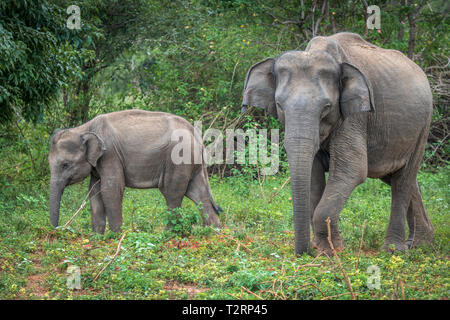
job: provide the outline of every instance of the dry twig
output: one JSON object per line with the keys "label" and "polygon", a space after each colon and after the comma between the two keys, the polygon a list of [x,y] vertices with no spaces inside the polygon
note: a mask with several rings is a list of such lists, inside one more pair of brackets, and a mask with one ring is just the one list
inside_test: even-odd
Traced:
{"label": "dry twig", "polygon": [[[92,186],[87,194],[83,200],[82,204],[80,206],[76,212],[74,214],[65,224],[62,228],[66,228],[73,220],[85,206],[87,202],[86,201],[96,184],[100,182],[100,180],[96,181],[98,182],[95,182],[93,186]],[[95,197],[98,193],[94,195]]]}
{"label": "dry twig", "polygon": [[288,177],[281,187],[280,188],[280,189],[273,193],[267,202],[268,204],[272,201],[274,197],[278,195],[279,191],[280,193],[281,191],[290,181],[291,177]]}
{"label": "dry twig", "polygon": [[116,251],[114,255],[110,261],[106,264],[96,276],[93,280],[94,281],[96,281],[98,278],[114,260],[118,255],[120,251],[121,247],[121,244],[126,234],[127,233],[124,233],[119,241]]}
{"label": "dry twig", "polygon": [[245,287],[242,286],[241,289],[242,291],[242,289],[253,295],[259,299],[262,300],[263,300],[265,299],[261,297],[255,293],[251,291]]}
{"label": "dry twig", "polygon": [[336,251],[332,242],[331,234],[331,230],[330,223],[331,221],[329,216],[325,221],[327,223],[328,235],[328,240],[329,244],[334,256],[343,275],[346,283],[349,289],[352,299],[354,299],[354,295],[350,280],[349,279],[343,267],[342,266],[340,259],[336,252]]}
{"label": "dry twig", "polygon": [[226,237],[231,240],[235,241],[239,246],[238,249],[241,246],[245,249],[250,253],[253,253],[253,251],[244,244],[240,242],[240,241],[229,235],[222,233],[214,228],[210,226],[210,228],[216,232],[217,234],[222,235]]}

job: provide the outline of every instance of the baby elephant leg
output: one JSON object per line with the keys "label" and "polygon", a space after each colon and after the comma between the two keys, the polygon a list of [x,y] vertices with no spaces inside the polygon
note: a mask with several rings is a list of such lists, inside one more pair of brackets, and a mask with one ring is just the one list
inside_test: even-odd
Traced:
{"label": "baby elephant leg", "polygon": [[100,191],[101,190],[100,179],[91,175],[89,190],[90,190],[90,201],[92,216],[91,214],[92,220],[92,227],[93,231],[102,234],[104,233],[106,224],[106,215],[104,206],[102,198]]}

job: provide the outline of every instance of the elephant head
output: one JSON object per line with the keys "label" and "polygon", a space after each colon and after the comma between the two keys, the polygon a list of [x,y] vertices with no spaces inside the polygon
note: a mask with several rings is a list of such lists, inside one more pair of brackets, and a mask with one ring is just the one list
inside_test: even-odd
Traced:
{"label": "elephant head", "polygon": [[96,134],[92,132],[79,133],[72,129],[68,129],[58,131],[52,135],[50,143],[49,163],[51,172],[50,187],[50,219],[53,226],[57,228],[59,220],[59,212],[61,197],[66,186],[79,182],[86,178],[97,165],[99,158],[103,155],[105,148],[103,140]]}
{"label": "elephant head", "polygon": [[310,202],[310,189],[312,162],[321,145],[339,124],[354,113],[374,110],[371,85],[367,78],[357,67],[350,63],[337,43],[324,42],[322,38],[315,38],[305,51],[288,51],[275,58],[266,59],[252,66],[248,71],[244,88],[242,112],[250,105],[265,109],[268,113],[278,117],[284,124],[285,130],[284,146],[287,152],[290,171],[293,200],[295,239],[295,250],[298,254],[310,251],[310,225],[311,221]]}

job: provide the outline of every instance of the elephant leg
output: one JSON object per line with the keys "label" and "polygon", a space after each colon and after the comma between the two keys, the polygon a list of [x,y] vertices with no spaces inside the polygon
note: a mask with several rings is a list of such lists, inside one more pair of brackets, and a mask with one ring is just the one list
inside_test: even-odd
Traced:
{"label": "elephant leg", "polygon": [[350,136],[347,134],[335,137],[334,144],[330,146],[330,155],[329,176],[322,196],[314,212],[313,217],[314,232],[313,247],[329,255],[333,253],[328,240],[328,226],[326,220],[330,217],[330,227],[331,239],[333,246],[336,251],[341,251],[344,247],[338,228],[339,215],[352,191],[367,178],[367,155],[365,139],[363,134],[359,135],[355,133]]}
{"label": "elephant leg", "polygon": [[421,195],[419,186],[416,179],[416,182],[412,185],[411,199],[407,215],[407,221],[409,229],[409,236],[406,242],[407,248],[412,248],[421,244],[421,243],[425,243],[430,244],[433,238],[434,228],[425,209]]}
{"label": "elephant leg", "polygon": [[[423,243],[429,243],[432,241],[434,230],[434,228],[425,209],[420,192],[420,189],[416,180],[411,191],[411,201],[410,201],[406,217],[409,229],[409,235],[408,239],[406,243],[407,248],[412,248]],[[391,185],[390,176],[382,177],[381,180],[390,186]]]}
{"label": "elephant leg", "polygon": [[102,234],[104,233],[106,224],[106,215],[104,206],[102,198],[100,191],[101,191],[100,179],[96,177],[91,174],[89,190],[91,190],[90,196],[90,200],[92,223],[92,227],[93,231]]}
{"label": "elephant leg", "polygon": [[313,217],[315,209],[319,202],[322,197],[325,188],[326,182],[325,177],[325,173],[327,169],[327,161],[325,154],[320,151],[316,155],[313,162],[311,177],[310,201],[311,215],[311,222],[313,230],[314,231]]}
{"label": "elephant leg", "polygon": [[220,227],[220,222],[217,214],[213,208],[210,197],[208,184],[207,183],[207,177],[204,176],[204,171],[201,167],[195,174],[193,178],[190,182],[187,189],[186,196],[193,201],[197,206],[200,202],[202,205],[202,216],[204,225],[212,225],[216,227]]}
{"label": "elephant leg", "polygon": [[122,224],[122,202],[125,183],[125,179],[122,166],[118,160],[101,165],[103,168],[100,173],[101,181],[101,194],[110,230],[114,232],[120,232]]}
{"label": "elephant leg", "polygon": [[[386,234],[385,241],[381,249],[385,250],[389,249],[393,246],[397,250],[404,250],[408,247],[405,242],[405,223],[410,206],[412,211],[409,216],[412,220],[416,219],[417,223],[422,223],[425,221],[421,221],[420,216],[425,214],[420,212],[423,205],[417,183],[417,175],[423,156],[428,135],[429,126],[425,126],[420,134],[416,144],[406,165],[396,172],[391,175],[390,179],[392,198],[390,219]],[[409,226],[417,229],[418,225],[410,221]]]}
{"label": "elephant leg", "polygon": [[[162,180],[162,184],[158,187],[165,198],[168,209],[174,214],[179,214],[174,212],[174,209],[180,208],[189,183],[189,180],[192,173],[188,165],[176,165],[172,164],[167,167]],[[168,224],[165,229],[169,229],[173,227],[173,223],[169,220]]]}
{"label": "elephant leg", "polygon": [[393,249],[401,251],[406,250],[405,237],[405,224],[408,210],[410,206],[411,196],[410,192],[411,188],[408,187],[408,183],[404,173],[405,167],[391,176],[391,192],[392,196],[390,220],[386,234],[385,241],[382,247],[382,250],[386,250],[393,246]]}

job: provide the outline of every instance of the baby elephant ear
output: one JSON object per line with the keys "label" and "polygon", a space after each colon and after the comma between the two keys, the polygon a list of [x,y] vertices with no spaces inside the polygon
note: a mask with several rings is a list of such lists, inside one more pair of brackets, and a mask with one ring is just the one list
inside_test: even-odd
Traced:
{"label": "baby elephant ear", "polygon": [[86,158],[89,163],[94,167],[96,167],[98,159],[101,157],[106,149],[103,141],[96,133],[92,132],[88,132],[86,133],[85,133],[81,136],[82,144],[86,146]]}
{"label": "baby elephant ear", "polygon": [[247,73],[244,88],[243,98],[241,111],[245,112],[249,106],[253,106],[265,109],[268,113],[276,118],[277,116],[275,101],[275,79],[272,71],[275,60],[273,58],[269,58],[257,63],[250,68]]}
{"label": "baby elephant ear", "polygon": [[343,116],[345,118],[351,114],[357,112],[368,112],[366,111],[375,112],[375,107],[373,99],[373,93],[371,85],[366,76],[356,67],[348,63],[344,62],[341,66],[341,80],[340,109]]}

